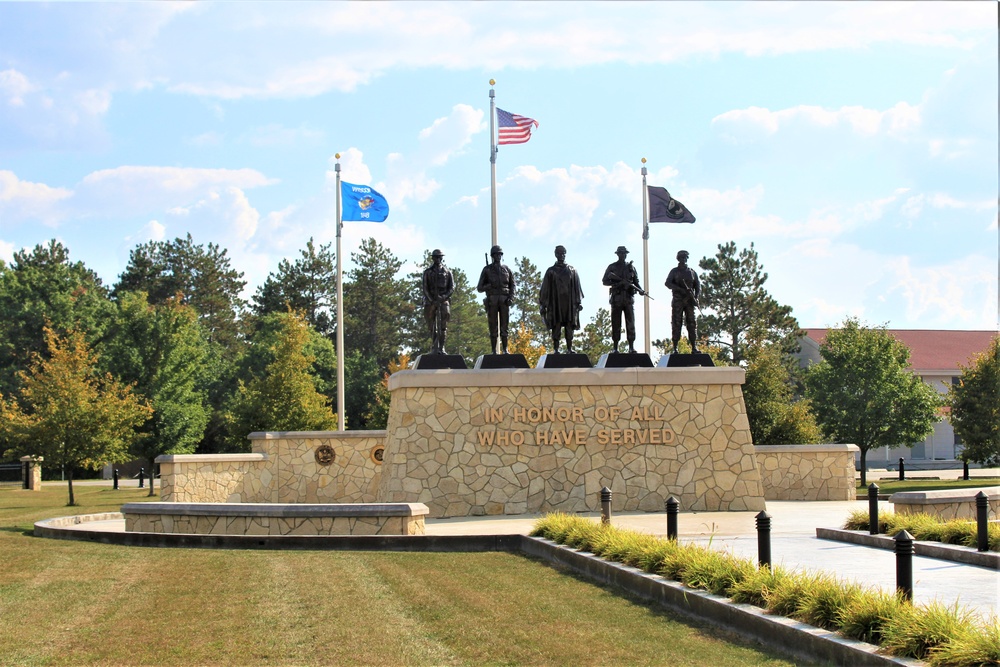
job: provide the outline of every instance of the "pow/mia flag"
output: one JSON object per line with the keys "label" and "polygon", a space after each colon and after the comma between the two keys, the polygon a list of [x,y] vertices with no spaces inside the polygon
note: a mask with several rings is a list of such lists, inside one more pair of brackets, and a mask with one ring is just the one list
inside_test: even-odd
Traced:
{"label": "pow/mia flag", "polygon": [[649,223],[659,222],[672,223],[694,223],[696,219],[682,203],[672,197],[664,187],[647,186],[649,203]]}

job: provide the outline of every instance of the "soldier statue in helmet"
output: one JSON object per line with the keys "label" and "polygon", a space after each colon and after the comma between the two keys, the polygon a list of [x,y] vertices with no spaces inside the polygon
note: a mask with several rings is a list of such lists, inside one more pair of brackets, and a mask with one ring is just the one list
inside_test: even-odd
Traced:
{"label": "soldier statue in helmet", "polygon": [[493,245],[490,251],[492,261],[483,268],[477,287],[478,292],[485,292],[484,306],[487,313],[491,343],[491,353],[497,353],[498,335],[501,346],[500,350],[502,354],[508,354],[508,330],[510,305],[516,293],[516,288],[513,272],[501,262],[503,254],[502,248],[498,245]]}
{"label": "soldier statue in helmet", "polygon": [[424,314],[432,340],[432,354],[446,354],[445,345],[448,322],[450,318],[450,298],[455,288],[455,283],[451,272],[443,263],[444,254],[439,248],[432,251],[432,265],[426,268],[423,273],[422,283]]}

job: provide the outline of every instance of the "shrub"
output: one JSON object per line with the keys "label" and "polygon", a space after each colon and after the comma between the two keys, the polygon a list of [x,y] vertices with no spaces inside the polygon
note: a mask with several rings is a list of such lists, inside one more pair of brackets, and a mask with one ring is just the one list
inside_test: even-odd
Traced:
{"label": "shrub", "polygon": [[895,655],[920,659],[926,659],[931,651],[948,644],[951,639],[965,634],[972,618],[971,613],[955,605],[948,607],[936,601],[918,608],[908,604],[899,607],[898,613],[889,619],[883,628],[883,647],[888,652]]}
{"label": "shrub", "polygon": [[1000,664],[1000,619],[994,618],[991,623],[984,628],[974,628],[966,627],[964,632],[950,641],[931,650],[928,660],[933,667],[986,667]]}
{"label": "shrub", "polygon": [[772,570],[766,567],[759,567],[754,571],[748,572],[742,580],[733,584],[731,591],[731,595],[734,602],[750,604],[767,609],[769,597],[779,584],[789,576],[789,572],[783,568],[777,566]]}
{"label": "shrub", "polygon": [[[916,540],[927,541],[934,541],[971,547],[977,547],[977,522],[957,519],[946,522],[926,513],[906,514],[897,514],[884,510],[879,513],[880,532],[893,536],[906,529]],[[868,510],[859,509],[850,513],[843,527],[847,530],[869,530]],[[988,526],[988,549],[992,551],[1000,551],[1000,525],[991,522]]]}
{"label": "shrub", "polygon": [[829,575],[818,575],[809,586],[803,588],[796,612],[796,618],[804,622],[826,629],[835,630],[839,629],[842,611],[861,597],[863,592],[859,585],[848,583],[844,583]]}

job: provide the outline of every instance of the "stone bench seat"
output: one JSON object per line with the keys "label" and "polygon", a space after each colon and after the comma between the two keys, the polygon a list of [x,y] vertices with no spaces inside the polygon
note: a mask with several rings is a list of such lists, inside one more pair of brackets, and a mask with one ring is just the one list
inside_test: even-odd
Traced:
{"label": "stone bench seat", "polygon": [[128,532],[234,535],[424,535],[424,517],[430,512],[423,503],[353,503],[331,504],[269,503],[197,503],[151,502],[147,503],[128,503],[122,506]]}
{"label": "stone bench seat", "polygon": [[1000,508],[1000,487],[990,487],[941,490],[895,492],[890,496],[889,502],[893,503],[895,512],[902,514],[926,513],[944,520],[960,519],[976,521],[976,497],[981,491],[987,496],[990,516],[996,517]]}

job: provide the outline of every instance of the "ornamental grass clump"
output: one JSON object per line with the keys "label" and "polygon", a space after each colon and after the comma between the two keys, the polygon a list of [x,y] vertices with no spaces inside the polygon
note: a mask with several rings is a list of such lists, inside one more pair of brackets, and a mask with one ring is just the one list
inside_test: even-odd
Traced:
{"label": "ornamental grass clump", "polygon": [[839,612],[838,625],[839,631],[849,638],[877,645],[882,643],[883,628],[889,620],[900,614],[900,607],[911,604],[899,593],[891,593],[880,590],[872,590],[854,598]]}
{"label": "ornamental grass clump", "polygon": [[730,596],[735,584],[745,579],[758,568],[750,561],[734,557],[730,554],[706,550],[700,550],[689,554],[690,560],[681,572],[680,581],[691,588],[701,589],[717,595]]}
{"label": "ornamental grass clump", "polygon": [[815,626],[831,630],[839,630],[841,623],[842,611],[864,595],[862,588],[856,584],[842,582],[830,575],[818,575],[810,585],[804,588],[795,613],[795,618]]}
{"label": "ornamental grass clump", "polygon": [[781,582],[790,576],[789,571],[779,566],[775,566],[773,570],[764,565],[749,573],[740,581],[734,583],[731,590],[731,597],[734,602],[754,605],[766,609],[768,605],[768,598]]}
{"label": "ornamental grass clump", "polygon": [[[976,521],[957,519],[944,521],[926,513],[898,514],[884,510],[879,513],[880,532],[891,537],[906,529],[917,541],[933,541],[976,548],[978,540]],[[868,510],[860,509],[851,512],[843,527],[846,530],[868,530],[869,526]],[[1000,551],[1000,525],[994,522],[988,525],[988,550],[993,551]]]}
{"label": "ornamental grass clump", "polygon": [[950,641],[931,650],[928,661],[932,667],[983,667],[1000,665],[1000,619],[994,618],[986,628],[972,627],[965,626],[961,634]]}
{"label": "ornamental grass clump", "polygon": [[922,660],[928,658],[932,651],[949,643],[952,639],[962,636],[973,621],[972,613],[955,605],[947,606],[937,602],[933,602],[917,608],[911,605],[902,605],[895,615],[889,619],[883,628],[882,647],[888,652],[897,656],[914,658]]}

